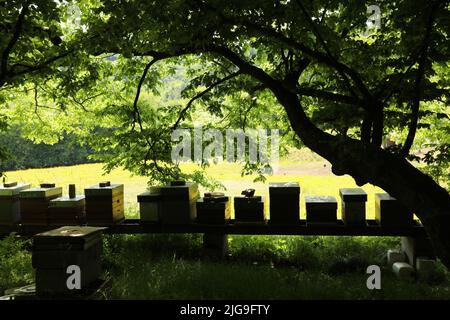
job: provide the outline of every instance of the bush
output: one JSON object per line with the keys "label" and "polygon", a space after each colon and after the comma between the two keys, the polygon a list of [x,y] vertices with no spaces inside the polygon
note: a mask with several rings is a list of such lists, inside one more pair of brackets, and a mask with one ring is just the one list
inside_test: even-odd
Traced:
{"label": "bush", "polygon": [[25,240],[17,239],[16,234],[12,234],[0,241],[0,294],[3,294],[6,289],[28,285],[34,281],[34,273],[31,262],[31,254],[28,250],[32,240]]}

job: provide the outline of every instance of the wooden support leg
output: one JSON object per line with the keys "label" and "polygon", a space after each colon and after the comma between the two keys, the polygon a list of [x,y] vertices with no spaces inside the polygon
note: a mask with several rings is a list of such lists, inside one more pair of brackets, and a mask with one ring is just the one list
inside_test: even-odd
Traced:
{"label": "wooden support leg", "polygon": [[222,259],[225,257],[228,247],[228,235],[224,234],[210,233],[205,233],[203,237],[203,252],[205,257],[216,259]]}
{"label": "wooden support leg", "polygon": [[429,239],[425,237],[402,237],[401,241],[402,245],[402,251],[406,254],[409,264],[416,267],[416,261],[417,257],[427,257],[433,259],[437,258],[434,253],[432,245]]}

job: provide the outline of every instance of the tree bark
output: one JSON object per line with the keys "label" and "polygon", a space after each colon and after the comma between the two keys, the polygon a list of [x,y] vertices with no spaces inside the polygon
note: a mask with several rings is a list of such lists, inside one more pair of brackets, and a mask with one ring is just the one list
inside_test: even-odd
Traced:
{"label": "tree bark", "polygon": [[370,183],[382,188],[391,195],[396,198],[416,214],[422,222],[433,245],[436,254],[445,266],[450,270],[450,195],[445,189],[441,187],[430,177],[413,166],[405,159],[390,153],[376,145],[355,140],[345,136],[333,136],[317,128],[308,118],[304,112],[297,95],[286,90],[279,89],[274,91],[280,103],[284,106],[293,129],[306,146],[332,163],[333,174],[340,175],[348,174],[353,177],[358,185]]}
{"label": "tree bark", "polygon": [[[369,142],[365,143],[345,136],[333,136],[321,130],[313,124],[305,113],[298,98],[296,90],[297,84],[293,82],[287,83],[276,80],[259,68],[248,63],[228,48],[222,47],[212,47],[211,51],[220,54],[238,66],[242,72],[250,75],[264,84],[271,90],[287,113],[291,126],[298,136],[308,148],[330,161],[334,175],[342,175],[347,174],[353,177],[359,186],[369,183],[380,187],[397,199],[416,214],[422,222],[433,245],[436,254],[445,266],[450,269],[450,194],[431,178],[410,164],[407,160],[384,150],[378,145]],[[376,135],[380,132],[378,127]]]}

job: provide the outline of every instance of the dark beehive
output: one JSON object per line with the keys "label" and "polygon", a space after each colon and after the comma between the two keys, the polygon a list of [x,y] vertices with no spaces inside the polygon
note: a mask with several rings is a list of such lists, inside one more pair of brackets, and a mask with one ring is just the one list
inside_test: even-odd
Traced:
{"label": "dark beehive", "polygon": [[294,224],[299,222],[300,218],[300,187],[298,183],[294,182],[278,182],[276,183],[269,183],[270,218],[270,223],[287,224]]}
{"label": "dark beehive", "polygon": [[66,196],[55,199],[50,201],[49,208],[49,225],[63,225],[67,226],[74,225],[79,225],[85,223],[85,196],[79,195],[72,198]]}
{"label": "dark beehive", "polygon": [[80,268],[81,282],[81,290],[82,290],[98,279],[101,273],[102,235],[103,228],[87,227],[63,227],[58,229],[53,230],[36,235],[33,239],[33,245],[32,264],[36,271],[36,291],[38,295],[70,294],[78,290],[69,290],[67,283],[67,279],[71,274],[67,272],[69,266],[76,266]]}
{"label": "dark beehive", "polygon": [[363,189],[359,188],[340,188],[340,195],[342,202],[342,210],[341,212],[342,218],[345,224],[348,225],[362,226],[366,224],[366,207],[367,195]]}
{"label": "dark beehive", "polygon": [[378,223],[383,227],[408,227],[413,225],[413,213],[407,208],[398,201],[398,200],[386,193],[381,193],[375,194],[375,217]]}
{"label": "dark beehive", "polygon": [[20,205],[19,192],[29,188],[31,184],[12,182],[14,183],[10,183],[4,184],[0,187],[0,225],[10,225],[15,224],[20,222]]}
{"label": "dark beehive", "polygon": [[33,188],[21,191],[20,194],[21,220],[23,225],[47,225],[49,216],[49,205],[50,201],[59,197],[62,195],[62,187],[57,187],[53,184],[41,184],[40,188]]}
{"label": "dark beehive", "polygon": [[124,219],[124,188],[123,184],[112,184],[108,182],[103,182],[85,189],[86,205],[86,217],[88,225],[111,225],[120,222]]}
{"label": "dark beehive", "polygon": [[306,196],[305,199],[306,208],[307,224],[333,224],[337,222],[337,202],[335,197],[329,196]]}
{"label": "dark beehive", "polygon": [[145,192],[138,195],[137,198],[139,204],[140,210],[140,222],[156,222],[160,221],[161,217],[161,188],[157,187],[152,187],[149,192]]}
{"label": "dark beehive", "polygon": [[202,224],[223,224],[230,220],[231,216],[231,206],[230,201],[228,197],[221,193],[206,193],[204,198],[197,200],[197,221]]}
{"label": "dark beehive", "polygon": [[243,196],[239,196],[234,198],[234,202],[235,222],[249,222],[258,223],[265,222],[264,199],[263,197],[254,195],[255,191],[254,189],[248,189],[241,192]]}
{"label": "dark beehive", "polygon": [[181,181],[174,181],[169,185],[161,187],[161,221],[165,224],[187,224],[192,222],[196,217],[196,202],[199,197],[198,186],[196,183],[185,182]]}

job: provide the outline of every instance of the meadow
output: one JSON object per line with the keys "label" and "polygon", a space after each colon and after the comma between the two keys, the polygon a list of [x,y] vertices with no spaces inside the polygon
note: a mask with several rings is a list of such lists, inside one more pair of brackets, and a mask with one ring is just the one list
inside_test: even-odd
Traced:
{"label": "meadow", "polygon": [[[402,282],[395,278],[390,270],[385,266],[387,250],[400,248],[400,239],[395,237],[333,237],[311,236],[300,237],[284,236],[228,236],[229,251],[224,260],[218,261],[202,254],[202,236],[195,234],[164,235],[109,235],[104,237],[104,276],[112,279],[111,298],[116,299],[450,299],[450,274],[440,265],[437,273],[428,281]],[[281,163],[277,173],[267,177],[267,183],[252,183],[253,176],[241,177],[238,164],[224,164],[210,167],[207,173],[223,182],[229,195],[239,195],[241,190],[252,187],[256,189],[257,194],[268,196],[268,181],[299,181],[302,195],[331,195],[339,197],[339,188],[356,186],[352,178],[348,176],[332,176],[328,163],[309,153],[299,153]],[[102,164],[88,164],[74,166],[6,172],[6,180],[30,182],[34,185],[49,181],[63,187],[66,194],[68,184],[75,183],[79,194],[87,186],[106,180],[125,184],[126,217],[137,217],[138,211],[136,196],[147,188],[147,178],[134,176],[119,168],[103,175]],[[8,288],[33,282],[29,240],[19,240],[11,236],[0,242],[0,292]],[[371,291],[366,288],[366,267],[373,264],[382,265],[382,289]],[[383,190],[367,184],[364,188],[368,194],[367,216],[374,217],[374,194]],[[304,202],[302,198],[301,205],[301,217],[305,216]],[[194,170],[194,165],[185,165],[184,170]]]}
{"label": "meadow", "polygon": [[[225,163],[210,166],[206,171],[208,175],[222,182],[226,189],[226,193],[231,196],[240,195],[242,190],[249,188],[254,188],[257,194],[265,197],[266,212],[268,212],[268,182],[292,181],[299,182],[301,189],[300,214],[301,218],[305,218],[305,209],[304,196],[334,196],[339,200],[339,188],[357,187],[353,179],[349,176],[336,176],[331,173],[330,164],[326,161],[306,150],[302,150],[292,154],[286,159],[281,161],[277,171],[272,175],[267,175],[265,183],[259,182],[253,183],[257,175],[241,176],[241,165],[234,163]],[[51,182],[63,187],[63,192],[68,193],[68,184],[76,184],[78,194],[83,194],[84,188],[105,180],[124,184],[126,217],[137,217],[138,213],[137,195],[147,189],[148,178],[134,175],[122,169],[116,169],[105,175],[102,163],[94,163],[63,167],[33,169],[5,172],[6,181],[28,182],[35,186],[45,182]],[[374,218],[374,194],[384,191],[379,188],[368,184],[362,187],[368,193],[368,200],[366,205],[367,217]],[[199,169],[195,164],[183,164],[182,169],[187,172]],[[200,187],[201,194],[210,190]],[[340,216],[340,201],[338,201],[338,216]]]}

